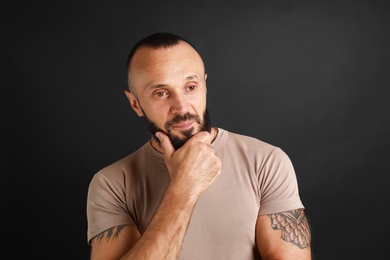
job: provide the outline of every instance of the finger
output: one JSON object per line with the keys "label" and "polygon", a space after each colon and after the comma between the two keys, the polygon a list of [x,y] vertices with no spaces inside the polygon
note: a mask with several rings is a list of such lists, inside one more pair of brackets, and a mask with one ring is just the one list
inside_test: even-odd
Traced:
{"label": "finger", "polygon": [[162,150],[163,150],[164,156],[167,159],[171,158],[175,150],[169,138],[165,133],[161,132],[156,132],[156,136],[159,140],[160,141]]}
{"label": "finger", "polygon": [[201,131],[203,132],[200,132],[194,135],[192,138],[193,139],[199,142],[208,143],[206,144],[211,144],[211,142],[213,138],[213,137],[210,133],[206,131]]}

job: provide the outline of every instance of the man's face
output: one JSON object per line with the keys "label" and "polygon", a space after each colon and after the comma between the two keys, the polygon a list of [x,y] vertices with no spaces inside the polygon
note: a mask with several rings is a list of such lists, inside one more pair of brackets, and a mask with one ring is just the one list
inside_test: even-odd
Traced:
{"label": "man's face", "polygon": [[[138,115],[145,118],[149,130],[153,136],[156,131],[161,130],[169,136],[176,149],[180,147],[193,135],[198,132],[203,130],[210,131],[210,122],[206,108],[206,79],[203,63],[198,53],[187,43],[182,42],[177,45],[168,48],[158,49],[143,47],[136,52],[131,63],[130,70],[131,82],[135,93],[126,92],[132,107]],[[152,145],[158,143],[158,139],[152,138]]]}

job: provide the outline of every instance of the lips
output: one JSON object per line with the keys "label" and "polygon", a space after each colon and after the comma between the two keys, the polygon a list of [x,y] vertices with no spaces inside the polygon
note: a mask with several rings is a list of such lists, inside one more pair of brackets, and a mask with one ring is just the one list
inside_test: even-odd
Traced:
{"label": "lips", "polygon": [[184,132],[192,130],[194,128],[194,124],[196,123],[200,125],[201,124],[201,120],[200,119],[197,115],[188,113],[186,113],[182,115],[178,115],[174,116],[171,120],[167,121],[165,125],[165,129],[167,129],[167,132],[171,131],[175,131],[175,130],[183,133]]}
{"label": "lips", "polygon": [[192,120],[185,120],[187,121],[182,121],[176,124],[172,125],[172,129],[183,130],[185,130],[191,128],[194,121]]}

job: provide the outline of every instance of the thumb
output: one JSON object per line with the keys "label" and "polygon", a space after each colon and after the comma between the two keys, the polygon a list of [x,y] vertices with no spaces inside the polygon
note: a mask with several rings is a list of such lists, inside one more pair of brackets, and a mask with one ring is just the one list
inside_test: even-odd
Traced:
{"label": "thumb", "polygon": [[175,151],[175,150],[169,138],[165,133],[158,131],[155,135],[159,140],[164,154],[165,160],[170,159]]}

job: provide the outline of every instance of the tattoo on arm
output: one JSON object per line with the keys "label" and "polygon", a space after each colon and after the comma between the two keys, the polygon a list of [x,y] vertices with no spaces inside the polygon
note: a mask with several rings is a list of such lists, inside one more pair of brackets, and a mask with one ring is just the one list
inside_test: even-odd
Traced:
{"label": "tattoo on arm", "polygon": [[309,224],[305,215],[303,209],[296,209],[294,210],[288,211],[280,213],[272,214],[268,215],[271,221],[271,227],[275,230],[280,230],[282,231],[281,235],[281,239],[287,242],[290,242],[302,249],[306,248],[310,246],[311,237]]}
{"label": "tattoo on arm", "polygon": [[105,237],[107,241],[111,239],[113,239],[112,240],[117,238],[119,234],[125,226],[126,225],[120,225],[108,229],[104,231],[97,235],[94,239],[99,241],[103,239]]}

